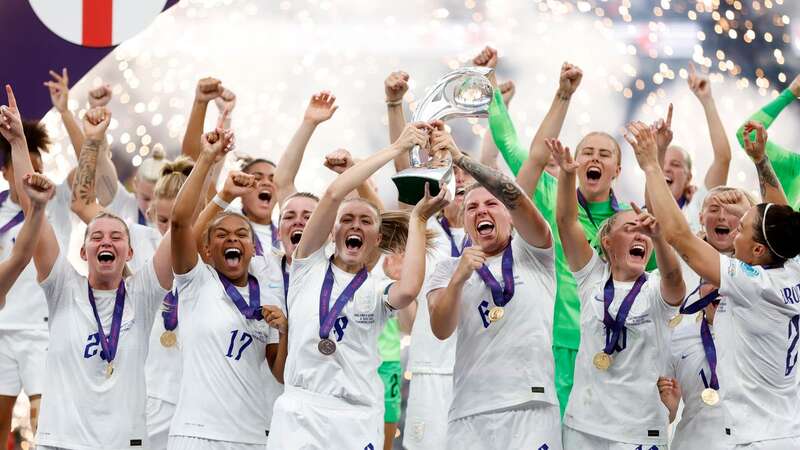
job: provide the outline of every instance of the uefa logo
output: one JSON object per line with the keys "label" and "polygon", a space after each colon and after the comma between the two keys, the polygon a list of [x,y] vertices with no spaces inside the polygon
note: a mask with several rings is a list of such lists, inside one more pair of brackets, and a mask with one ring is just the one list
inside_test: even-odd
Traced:
{"label": "uefa logo", "polygon": [[30,5],[37,16],[48,29],[60,37],[72,43],[86,47],[108,47],[116,45],[134,36],[145,29],[163,10],[167,0],[30,0]]}

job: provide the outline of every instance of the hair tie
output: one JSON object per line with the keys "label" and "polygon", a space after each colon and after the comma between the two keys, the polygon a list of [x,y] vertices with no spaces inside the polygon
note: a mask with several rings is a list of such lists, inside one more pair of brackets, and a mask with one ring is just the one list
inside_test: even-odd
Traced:
{"label": "hair tie", "polygon": [[766,223],[767,213],[769,209],[773,204],[772,203],[768,203],[765,208],[762,218],[762,232],[765,241],[767,245],[771,252],[780,258],[786,260],[788,259],[777,252],[770,243],[766,231]]}

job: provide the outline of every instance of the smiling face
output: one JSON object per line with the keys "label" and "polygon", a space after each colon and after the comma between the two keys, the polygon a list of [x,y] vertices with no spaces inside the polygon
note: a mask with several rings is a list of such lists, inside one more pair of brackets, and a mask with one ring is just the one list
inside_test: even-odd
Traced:
{"label": "smiling face", "polygon": [[678,147],[674,146],[670,146],[665,153],[664,168],[664,175],[671,192],[676,200],[680,199],[686,191],[691,181],[692,177],[686,153]]}
{"label": "smiling face", "polygon": [[470,190],[465,196],[464,223],[465,230],[475,246],[479,246],[487,255],[494,255],[502,251],[508,243],[512,230],[510,213],[506,207],[484,187],[477,187]]}
{"label": "smiling face", "polygon": [[295,196],[285,202],[281,214],[279,226],[279,235],[286,255],[292,255],[297,245],[300,241],[304,229],[308,220],[316,207],[318,202],[314,199],[303,196]]}
{"label": "smiling face", "polygon": [[601,244],[612,269],[620,280],[629,278],[633,279],[643,273],[652,253],[653,245],[650,237],[636,230],[637,224],[637,214],[631,210],[616,213],[610,220],[609,218],[608,231],[601,236]]}
{"label": "smiling face", "polygon": [[612,182],[620,174],[621,164],[619,146],[613,138],[603,133],[590,133],[582,139],[576,150],[575,161],[581,165],[577,171],[580,190],[588,197],[605,196],[610,191]]}
{"label": "smiling face", "polygon": [[[706,198],[700,216],[700,221],[706,235],[706,241],[719,252],[726,253],[734,252],[734,239],[736,235],[741,218],[731,213],[718,202],[715,196],[711,195]],[[750,205],[744,195],[740,201],[741,206],[748,208]]]}
{"label": "smiling face", "polygon": [[162,236],[166,234],[170,227],[171,214],[174,203],[174,199],[157,198],[151,202],[151,207],[149,213],[149,219],[157,225],[158,230]]}
{"label": "smiling face", "polygon": [[270,221],[276,195],[276,188],[273,182],[275,167],[267,162],[256,162],[247,167],[245,172],[255,177],[256,183],[256,188],[242,197],[243,210],[250,219],[257,223],[266,224]]}
{"label": "smiling face", "polygon": [[125,224],[118,218],[111,216],[100,216],[90,222],[87,227],[83,246],[80,251],[80,255],[83,260],[87,261],[90,281],[102,281],[115,280],[121,277],[126,263],[132,259],[133,252],[130,246],[128,230]]}
{"label": "smiling face", "polygon": [[381,239],[379,218],[378,213],[373,206],[359,199],[343,202],[339,209],[333,231],[335,246],[335,255],[340,262],[351,268],[359,268],[367,263],[377,249]]}
{"label": "smiling face", "polygon": [[251,259],[255,252],[252,229],[246,218],[237,214],[224,214],[210,225],[208,233],[207,258],[213,267],[235,283],[246,283],[249,264]]}

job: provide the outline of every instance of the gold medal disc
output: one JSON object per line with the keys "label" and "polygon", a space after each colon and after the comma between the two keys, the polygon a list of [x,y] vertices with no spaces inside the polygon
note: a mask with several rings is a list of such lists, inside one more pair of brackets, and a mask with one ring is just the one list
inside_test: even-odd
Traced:
{"label": "gold medal disc", "polygon": [[613,360],[612,356],[605,353],[601,351],[596,354],[593,359],[593,363],[598,370],[604,371],[608,369],[612,364]]}
{"label": "gold medal disc", "polygon": [[490,322],[496,322],[502,319],[504,315],[504,309],[503,307],[495,306],[496,307],[492,307],[489,311],[488,317]]}
{"label": "gold medal disc", "polygon": [[709,406],[713,406],[719,403],[720,398],[717,390],[710,388],[705,388],[701,394],[701,398],[704,403]]}
{"label": "gold medal disc", "polygon": [[113,364],[109,362],[106,367],[105,372],[106,379],[107,378],[111,378],[112,374],[113,376],[114,369]]}
{"label": "gold medal disc", "polygon": [[177,342],[177,335],[173,332],[175,331],[165,330],[160,337],[160,342],[163,347],[169,348],[175,346]]}
{"label": "gold medal disc", "polygon": [[683,315],[679,313],[673,317],[669,320],[668,325],[671,328],[675,328],[680,324],[683,319]]}

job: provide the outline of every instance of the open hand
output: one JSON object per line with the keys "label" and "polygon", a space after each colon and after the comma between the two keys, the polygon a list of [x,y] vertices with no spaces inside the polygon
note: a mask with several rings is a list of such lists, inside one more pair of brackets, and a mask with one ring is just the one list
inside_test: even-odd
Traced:
{"label": "open hand", "polygon": [[288,321],[282,310],[278,306],[270,305],[262,305],[262,314],[266,323],[271,327],[277,329],[279,333],[284,335],[288,333]]}
{"label": "open hand", "polygon": [[[754,163],[757,163],[766,157],[765,152],[765,148],[768,137],[767,132],[762,123],[755,121],[748,121],[744,126],[743,134],[745,151]],[[755,131],[755,141],[752,141],[750,136],[753,131]]]}
{"label": "open hand", "polygon": [[43,175],[38,173],[28,173],[23,178],[23,188],[33,205],[39,206],[43,206],[54,196],[55,190],[55,184]]}
{"label": "open hand", "polygon": [[429,183],[425,183],[424,188],[424,196],[414,207],[412,211],[412,217],[416,217],[423,222],[427,222],[427,221],[450,203],[448,196],[448,191],[446,185],[440,185],[440,192],[435,196],[430,196],[430,190]]}
{"label": "open hand", "polygon": [[23,126],[21,117],[13,91],[10,85],[6,84],[5,88],[9,105],[4,105],[0,106],[0,133],[5,139],[11,143],[23,141],[25,139]]}
{"label": "open hand", "polygon": [[658,148],[654,130],[650,127],[639,121],[631,122],[627,127],[627,132],[623,135],[632,147],[639,165],[643,170],[655,166],[659,166],[658,157]]}
{"label": "open hand", "polygon": [[319,93],[312,95],[304,115],[304,120],[317,125],[330,119],[338,108],[338,105],[334,105],[336,97],[328,91],[322,91]]}
{"label": "open hand", "polygon": [[44,85],[48,88],[53,106],[61,113],[68,111],[69,80],[68,73],[66,68],[62,68],[62,72],[61,75],[52,70],[48,71],[53,80],[44,82]]}
{"label": "open hand", "polygon": [[349,151],[345,149],[338,149],[326,155],[325,156],[324,166],[338,174],[342,174],[346,170],[354,165],[354,161]]}
{"label": "open hand", "polygon": [[570,150],[568,147],[564,147],[558,139],[546,138],[545,143],[549,149],[554,160],[559,167],[567,173],[574,174],[580,166],[573,158]]}
{"label": "open hand", "polygon": [[392,102],[401,101],[408,89],[409,74],[402,71],[394,71],[386,79],[384,83],[386,100],[388,102]]}
{"label": "open hand", "polygon": [[106,107],[96,107],[91,109],[85,114],[83,122],[84,133],[87,139],[91,139],[100,140],[104,139],[107,130],[111,119],[111,113]]}

